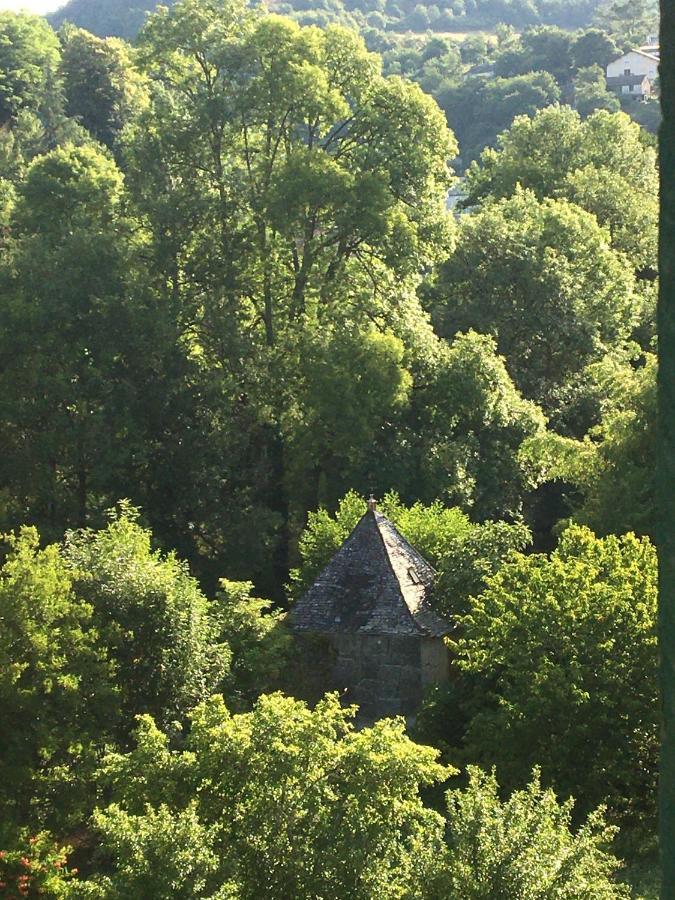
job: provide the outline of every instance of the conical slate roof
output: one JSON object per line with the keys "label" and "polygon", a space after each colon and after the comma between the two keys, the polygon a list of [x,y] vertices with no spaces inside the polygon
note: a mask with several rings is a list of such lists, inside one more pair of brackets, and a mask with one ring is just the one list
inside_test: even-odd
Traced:
{"label": "conical slate roof", "polygon": [[306,593],[298,601],[291,613],[291,622],[294,629],[300,631],[393,634],[443,635],[449,631],[449,625],[430,608],[428,599],[436,573],[423,558],[401,535],[390,520],[377,511],[369,510],[361,519],[342,546]]}

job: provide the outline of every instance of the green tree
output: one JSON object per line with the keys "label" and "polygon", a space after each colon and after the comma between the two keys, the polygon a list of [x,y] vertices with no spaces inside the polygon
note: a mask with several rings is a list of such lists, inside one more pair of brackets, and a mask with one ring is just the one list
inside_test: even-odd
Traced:
{"label": "green tree", "polygon": [[600,227],[593,216],[565,200],[538,201],[532,191],[517,190],[511,198],[486,203],[477,213],[463,218],[455,252],[439,269],[437,279],[429,291],[428,300],[440,333],[449,338],[471,327],[494,335],[515,382],[524,395],[541,403],[547,412],[555,412],[562,386],[578,371],[627,339],[636,320],[632,271],[625,257],[610,249],[608,232]]}
{"label": "green tree", "polygon": [[77,895],[77,887],[73,880],[78,871],[67,868],[67,858],[72,848],[59,845],[49,833],[41,831],[36,834],[22,828],[18,833],[12,834],[7,841],[0,830],[0,881],[3,885],[3,890],[8,896],[21,897],[41,896],[56,900],[66,900]]}
{"label": "green tree", "polygon": [[104,782],[111,787],[113,804],[95,814],[95,822],[114,867],[111,876],[99,879],[105,897],[208,897],[274,898],[424,896],[424,882],[443,852],[443,818],[423,806],[418,790],[447,776],[447,770],[436,762],[437,751],[411,743],[400,720],[384,720],[357,733],[350,722],[354,709],[342,709],[336,696],[328,696],[312,710],[295,700],[273,695],[261,698],[251,713],[231,715],[218,696],[195,710],[184,750],[171,751],[167,738],[147,716],[139,724],[136,749],[126,756],[110,755],[104,768]]}
{"label": "green tree", "polygon": [[616,385],[622,393],[607,400],[600,422],[589,430],[583,440],[577,440],[554,433],[544,433],[525,442],[521,454],[522,463],[531,468],[539,481],[559,480],[573,486],[578,493],[572,505],[572,520],[590,527],[599,534],[622,533],[629,530],[642,534],[654,535],[656,504],[654,477],[656,428],[656,357],[648,356],[642,368],[616,373],[622,377]]}
{"label": "green tree", "polygon": [[618,46],[607,33],[599,29],[587,29],[576,37],[571,49],[574,65],[577,70],[595,66],[605,69],[609,63],[621,55]]}
{"label": "green tree", "polygon": [[69,142],[79,144],[87,142],[87,134],[66,114],[63,87],[59,74],[60,46],[56,36],[43,19],[28,15],[3,12],[0,16],[0,154],[3,176],[18,182],[25,176],[28,163],[37,156]]}
{"label": "green tree", "polygon": [[[414,292],[422,269],[450,245],[452,222],[443,205],[450,176],[447,161],[457,150],[438,107],[417,88],[399,79],[381,77],[377,60],[354,34],[333,27],[322,31],[246,10],[245,4],[183,1],[151,18],[142,37],[142,51],[154,85],[150,107],[128,134],[125,157],[135,212],[150,230],[148,251],[157,264],[154,287],[176,307],[183,348],[199,365],[200,383],[235,400],[233,411],[213,412],[223,435],[237,432],[239,411],[244,406],[256,425],[256,451],[269,466],[249,488],[268,515],[285,524],[271,553],[277,585],[287,577],[290,534],[285,526],[322,496],[337,497],[344,489],[344,477],[368,467],[347,437],[354,425],[364,443],[405,399],[410,380],[402,351],[410,348],[411,332],[405,324],[421,314]],[[371,424],[354,408],[330,409],[312,383],[325,367],[345,388],[344,397],[356,396],[363,369],[383,404],[383,413],[372,404]],[[179,511],[218,553],[220,524],[201,518],[202,499],[188,503],[197,513]],[[313,473],[310,484],[295,494],[301,467]],[[381,361],[393,384],[375,370],[375,357]],[[335,454],[330,459],[324,435],[330,435]],[[317,435],[311,436],[306,423],[316,423]]]}
{"label": "green tree", "polygon": [[572,55],[572,38],[569,32],[557,27],[541,26],[525,30],[521,36],[520,45],[517,49],[507,49],[497,58],[495,68],[496,74],[503,77],[510,77],[531,72],[544,71],[549,72],[561,86],[570,80],[573,66]]}
{"label": "green tree", "polygon": [[21,109],[36,109],[43,100],[50,76],[55,73],[60,58],[58,38],[42,17],[21,13],[1,12],[0,17],[0,124],[5,125],[15,120]]}
{"label": "green tree", "polygon": [[[412,491],[429,502],[438,497],[451,504],[458,504],[478,521],[493,518],[517,519],[521,512],[523,493],[529,486],[528,477],[518,461],[518,449],[526,437],[536,434],[544,425],[545,419],[539,407],[520,394],[492,337],[471,330],[464,333],[453,333],[451,343],[439,342],[433,359],[421,369],[422,388],[417,392],[405,434],[406,444],[414,448]],[[457,254],[464,252],[460,243]],[[481,284],[481,296],[486,287]]]}
{"label": "green tree", "polygon": [[636,0],[632,3],[625,0],[607,0],[599,6],[596,16],[598,22],[607,30],[616,35],[621,42],[632,44],[642,44],[648,35],[658,32],[659,14],[658,3],[653,0]]}
{"label": "green tree", "polygon": [[[156,8],[158,0],[97,0],[93,3],[89,0],[66,0],[68,1],[50,14],[48,19],[54,28],[59,28],[65,23],[70,23],[102,38],[115,36],[130,40],[134,39],[148,14]],[[165,5],[169,6],[174,0],[167,0]]]}
{"label": "green tree", "polygon": [[[168,151],[180,165],[202,173],[193,185],[205,206],[202,222],[220,237],[219,251],[239,250],[227,264],[238,268],[218,273],[226,289],[242,304],[264,346],[275,347],[282,340],[288,324],[309,313],[317,301],[327,305],[344,286],[355,288],[354,279],[381,275],[378,257],[403,276],[437,252],[438,229],[448,227],[439,207],[448,179],[447,161],[455,146],[438,109],[422,92],[398,79],[382,79],[377,62],[355,36],[339,29],[303,29],[276,16],[254,17],[240,6],[184,1],[152,18],[143,36],[150,73],[160,69],[173,106],[155,104],[142,131],[161,129]],[[221,304],[204,311],[201,338],[223,331]],[[230,45],[223,36],[235,23],[242,38]],[[226,158],[235,149],[237,166],[226,165]],[[406,125],[399,134],[393,123]],[[242,78],[242,64],[250,75]]]}
{"label": "green tree", "polygon": [[149,713],[164,727],[184,718],[189,709],[212,693],[229,670],[230,650],[221,639],[214,611],[185,565],[172,554],[164,555],[152,549],[150,532],[139,525],[133,511],[123,509],[103,530],[68,533],[64,554],[73,571],[76,592],[94,611],[94,621],[114,661],[122,714],[122,736],[128,731],[136,715]]}
{"label": "green tree", "polygon": [[470,680],[463,706],[468,722],[462,745],[462,757],[484,766],[496,766],[500,783],[509,790],[524,783],[534,765],[541,765],[543,778],[563,797],[574,795],[583,814],[607,801],[613,817],[651,830],[654,823],[659,733],[659,708],[656,684],[656,555],[650,541],[633,536],[597,538],[588,529],[574,525],[565,531],[552,555],[518,555],[501,567],[461,621],[462,631],[454,647],[459,671]]}
{"label": "green tree", "polygon": [[[624,113],[599,110],[583,121],[578,112],[567,107],[553,106],[538,112],[530,118],[520,116],[499,139],[499,150],[485,150],[479,162],[472,164],[467,175],[469,194],[467,205],[473,205],[488,197],[509,197],[520,186],[534,191],[540,199],[551,197],[570,199],[595,215],[600,223],[609,227],[615,246],[630,255],[636,269],[646,266],[656,267],[655,249],[656,245],[658,181],[653,141]],[[633,232],[632,240],[627,239],[628,232]]]}
{"label": "green tree", "polygon": [[48,823],[65,829],[78,823],[87,805],[98,749],[118,721],[116,688],[112,666],[95,626],[93,607],[78,596],[73,585],[73,574],[56,544],[40,550],[36,529],[26,528],[8,540],[7,556],[0,572],[0,619],[4,638],[0,644],[0,718],[3,734],[0,750],[0,788],[5,828]]}
{"label": "green tree", "polygon": [[143,81],[134,69],[129,48],[122,41],[115,39],[102,40],[83,30],[67,25],[61,30],[62,56],[59,70],[66,100],[66,113],[76,119],[95,139],[112,149],[120,131],[136,111],[141,108],[145,99]]}
{"label": "green tree", "polygon": [[[50,538],[60,538],[65,527],[86,524],[103,495],[108,506],[116,497],[106,496],[106,481],[132,448],[125,412],[128,408],[128,385],[120,378],[121,354],[130,321],[123,288],[126,253],[123,216],[121,212],[122,176],[111,161],[93,148],[68,146],[36,158],[18,189],[2,276],[7,299],[0,317],[0,351],[3,359],[0,422],[5,449],[0,476],[9,496],[7,515],[10,524],[30,519]],[[129,437],[128,451],[120,444]]]}
{"label": "green tree", "polygon": [[620,108],[619,98],[607,89],[605,73],[601,66],[595,64],[589,67],[578,69],[574,79],[574,101],[575,107],[582,117],[586,117],[600,108],[616,113]]}
{"label": "green tree", "polygon": [[[629,190],[630,180],[617,175],[611,179],[607,170],[600,170],[594,164],[590,163],[571,173],[566,179],[562,190],[569,200],[593,213],[601,224],[609,229],[613,246],[626,255],[638,272],[655,275],[654,265],[657,257],[658,235],[657,221],[658,217],[657,191],[651,187],[645,192],[638,190]],[[645,301],[648,302],[649,285],[639,285]],[[653,319],[653,315],[648,315],[647,319]],[[645,316],[640,317],[646,322]]]}
{"label": "green tree", "polygon": [[573,799],[559,803],[553,791],[541,787],[538,770],[528,787],[513,793],[506,801],[500,800],[496,778],[469,766],[467,789],[450,791],[448,795],[448,859],[446,865],[445,895],[464,900],[521,900],[525,897],[537,896],[560,900],[571,897],[583,897],[589,900],[605,900],[628,897],[628,891],[612,878],[620,863],[607,851],[616,830],[605,825],[601,809],[593,812],[576,833],[571,826]]}
{"label": "green tree", "polygon": [[373,449],[381,432],[392,425],[409,403],[413,378],[404,365],[405,346],[400,338],[373,328],[358,330],[353,323],[335,323],[334,327],[309,332],[299,356],[299,370],[302,376],[296,395],[297,416],[289,415],[289,487],[295,502],[307,507],[318,503],[333,505],[353,484],[364,483],[373,460]]}
{"label": "green tree", "polygon": [[516,551],[523,552],[532,542],[531,533],[525,524],[487,521],[472,527],[468,533],[449,539],[444,546],[442,555],[437,562],[438,580],[434,590],[434,604],[438,610],[449,618],[453,618],[466,612],[470,605],[470,598],[479,595],[484,589],[487,582]]}
{"label": "green tree", "polygon": [[498,77],[491,79],[467,79],[458,84],[439,88],[436,97],[457,137],[463,162],[467,164],[476,159],[486,146],[494,146],[500,133],[511,125],[515,117],[523,115],[532,116],[536,111],[560,100],[560,90],[553,76],[546,72],[533,72],[508,78]]}
{"label": "green tree", "polygon": [[231,656],[228,674],[225,678],[225,691],[230,706],[235,709],[249,708],[260,695],[277,689],[292,650],[292,639],[285,626],[285,613],[273,609],[270,601],[251,596],[253,585],[249,582],[235,582],[221,578],[219,591],[215,601],[212,614],[219,627],[221,642],[227,645]]}

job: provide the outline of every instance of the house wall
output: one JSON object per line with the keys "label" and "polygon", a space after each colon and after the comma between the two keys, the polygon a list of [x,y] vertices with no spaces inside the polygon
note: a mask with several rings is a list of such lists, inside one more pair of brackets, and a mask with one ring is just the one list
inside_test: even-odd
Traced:
{"label": "house wall", "polygon": [[389,716],[402,715],[410,719],[416,714],[428,686],[447,679],[449,675],[449,653],[442,638],[432,638],[413,635],[384,635],[357,633],[328,634],[324,635],[297,633],[296,637],[297,651],[297,669],[288,690],[296,695],[315,703],[327,691],[338,690],[346,703],[358,704],[362,720],[373,720]]}
{"label": "house wall", "polygon": [[629,68],[630,74],[645,75],[651,78],[655,78],[658,74],[658,60],[653,60],[634,51],[630,51],[618,59],[610,63],[607,67],[607,77],[615,77],[624,75]]}

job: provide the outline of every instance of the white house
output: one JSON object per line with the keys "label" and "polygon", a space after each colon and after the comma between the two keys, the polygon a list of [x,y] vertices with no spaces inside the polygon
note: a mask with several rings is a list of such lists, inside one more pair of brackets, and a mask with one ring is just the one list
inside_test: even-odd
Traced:
{"label": "white house", "polygon": [[606,73],[608,79],[629,76],[645,76],[651,80],[655,79],[658,74],[659,59],[656,55],[637,49],[632,49],[608,65]]}
{"label": "white house", "polygon": [[608,89],[621,94],[638,99],[646,99],[652,96],[652,88],[650,80],[646,75],[620,75],[618,76],[611,76],[606,79]]}

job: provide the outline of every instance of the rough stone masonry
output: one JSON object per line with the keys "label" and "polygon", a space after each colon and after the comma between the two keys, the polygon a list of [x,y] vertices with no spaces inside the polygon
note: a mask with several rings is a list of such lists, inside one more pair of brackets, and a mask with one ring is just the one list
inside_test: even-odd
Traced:
{"label": "rough stone masonry", "polygon": [[435,571],[397,530],[391,521],[377,511],[375,502],[371,499],[368,510],[310,588],[299,600],[291,612],[290,621],[298,647],[295,691],[313,702],[328,690],[339,690],[346,702],[359,704],[362,719],[371,720],[396,714],[413,719],[428,685],[448,679],[449,655],[443,639],[449,630],[449,624],[433,611],[429,602],[435,579]]}

